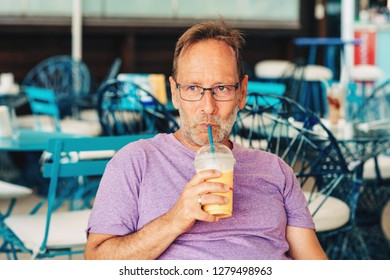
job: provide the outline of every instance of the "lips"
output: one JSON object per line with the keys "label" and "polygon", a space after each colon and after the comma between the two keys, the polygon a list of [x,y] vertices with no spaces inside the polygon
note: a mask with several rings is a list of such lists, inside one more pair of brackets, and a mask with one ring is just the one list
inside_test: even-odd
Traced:
{"label": "lips", "polygon": [[198,127],[199,131],[199,132],[206,133],[207,133],[208,129],[208,126],[212,126],[213,131],[215,129],[215,125],[208,123],[200,123],[195,126]]}
{"label": "lips", "polygon": [[214,128],[218,126],[217,124],[207,123],[201,123],[200,126],[204,127],[206,130],[208,126],[212,126],[210,127]]}
{"label": "lips", "polygon": [[197,126],[203,127],[201,128],[207,130],[207,127],[210,126],[214,129],[218,127],[220,127],[220,121],[217,117],[213,116],[203,116],[195,121],[196,124],[197,122]]}

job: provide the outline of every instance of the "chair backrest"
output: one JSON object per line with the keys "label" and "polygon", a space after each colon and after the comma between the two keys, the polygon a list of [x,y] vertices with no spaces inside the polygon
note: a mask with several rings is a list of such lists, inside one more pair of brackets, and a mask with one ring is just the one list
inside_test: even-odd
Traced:
{"label": "chair backrest", "polygon": [[[45,162],[43,167],[43,176],[52,180],[54,185],[56,178],[70,177],[75,176],[90,176],[103,174],[107,162],[111,159],[110,155],[108,158],[103,157],[99,159],[95,157],[84,157],[79,155],[81,153],[103,151],[117,151],[127,144],[138,140],[150,138],[154,136],[154,134],[139,134],[137,135],[113,136],[91,137],[80,137],[49,139],[46,152],[52,154],[51,161]],[[68,161],[62,160],[65,155],[69,155],[69,153],[77,153],[79,156],[70,156]]]}
{"label": "chair backrest", "polygon": [[[390,79],[374,89],[372,94],[363,101],[357,104],[360,106],[355,106],[352,108],[351,121],[355,123],[355,133],[361,134],[361,136],[376,137],[390,137]],[[351,107],[353,104],[347,103],[347,106]]]}
{"label": "chair backrest", "polygon": [[118,74],[120,70],[120,68],[122,64],[122,60],[120,58],[116,58],[113,63],[112,63],[110,68],[104,80],[104,82],[108,80],[115,79]]}
{"label": "chair backrest", "polygon": [[25,86],[24,90],[28,98],[31,110],[35,118],[38,129],[42,130],[43,126],[40,116],[44,115],[52,117],[53,126],[55,131],[61,131],[60,120],[60,114],[55,93],[52,89],[41,88],[29,86]]}
{"label": "chair backrest", "polygon": [[98,90],[98,111],[99,119],[104,131],[108,135],[119,135],[166,132],[167,133],[173,132],[178,129],[178,124],[173,116],[162,103],[161,103],[149,92],[133,82],[114,80],[109,80]]}
{"label": "chair backrest", "polygon": [[[78,177],[76,178],[91,176],[99,178],[103,173],[108,162],[114,153],[129,143],[142,139],[153,137],[153,135],[130,135],[126,136],[94,137],[72,138],[49,139],[46,152],[51,154],[50,160],[46,161],[43,165],[43,177],[50,179],[49,191],[47,201],[48,204],[47,217],[44,240],[41,247],[44,248],[47,241],[50,226],[51,214],[57,208],[57,199],[63,199],[62,194],[67,193],[71,195],[69,189],[72,185],[61,185],[62,189],[60,189],[60,179],[65,178]],[[103,156],[98,159],[94,156],[90,157],[84,155],[89,152],[107,152],[108,156]]]}
{"label": "chair backrest", "polygon": [[[239,112],[233,131],[235,136],[248,141],[249,146],[254,147],[257,143],[257,147],[277,154],[288,162],[293,168],[299,155],[303,161],[315,152],[322,154],[329,151],[329,156],[334,157],[330,162],[334,162],[340,166],[340,169],[334,169],[341,173],[348,170],[340,150],[337,141],[329,130],[324,126],[316,115],[288,97],[282,96],[258,93],[250,93],[249,96],[254,102],[251,104],[247,104],[243,111]],[[325,158],[318,158],[317,161],[322,160]]]}
{"label": "chair backrest", "polygon": [[76,105],[75,103],[76,97],[89,93],[91,81],[90,73],[88,67],[81,61],[76,61],[71,56],[63,55],[58,56],[54,56],[46,59],[38,64],[29,71],[21,84],[27,86],[33,86],[50,89],[54,91],[57,97],[58,107],[59,107],[61,116],[67,115],[71,115],[73,110]]}
{"label": "chair backrest", "polygon": [[99,89],[102,86],[108,81],[114,79],[116,79],[119,73],[122,63],[122,59],[118,57],[119,58],[115,58],[103,79],[102,80],[98,82],[94,79],[92,77],[92,89],[91,91],[93,95],[92,98],[97,98],[96,96]]}
{"label": "chair backrest", "polygon": [[245,146],[263,150],[276,154],[289,164],[294,171],[303,188],[313,191],[319,191],[326,195],[330,195],[340,198],[349,205],[355,205],[356,201],[349,184],[351,183],[351,173],[337,141],[331,132],[324,126],[316,115],[288,97],[257,93],[250,93],[250,97],[254,102],[247,105],[238,115],[232,133],[232,140]]}

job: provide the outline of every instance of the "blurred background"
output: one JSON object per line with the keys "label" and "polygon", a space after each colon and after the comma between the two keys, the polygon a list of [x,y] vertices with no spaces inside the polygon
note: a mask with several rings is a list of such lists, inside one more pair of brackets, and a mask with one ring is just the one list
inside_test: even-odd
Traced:
{"label": "blurred background", "polygon": [[[0,127],[0,139],[4,145],[0,151],[0,179],[38,189],[37,195],[46,196],[49,180],[41,175],[41,155],[46,143],[54,134],[39,134],[34,120],[30,107],[36,101],[17,86],[35,86],[46,89],[55,97],[47,97],[47,90],[39,93],[47,98],[57,99],[55,106],[57,112],[54,123],[65,120],[55,128],[58,137],[64,134],[95,136],[174,131],[177,127],[177,113],[170,102],[167,78],[171,75],[172,61],[176,41],[184,31],[197,22],[222,17],[230,25],[241,30],[245,35],[247,44],[242,53],[250,82],[273,82],[283,84],[281,94],[296,101],[328,123],[331,142],[338,138],[344,144],[345,123],[367,125],[374,131],[372,147],[363,143],[359,137],[352,138],[351,146],[360,148],[352,152],[342,145],[346,163],[358,164],[344,173],[354,176],[354,181],[366,186],[358,204],[357,199],[350,208],[358,214],[359,229],[350,233],[360,233],[361,241],[354,235],[343,240],[351,240],[353,254],[333,258],[358,259],[390,259],[390,140],[389,136],[390,72],[389,54],[390,38],[390,0],[146,0],[0,0],[0,98],[0,102],[15,122],[8,121],[10,128],[5,134],[3,122]],[[148,91],[154,87],[143,89],[132,79],[141,79],[142,87],[152,76],[159,80],[162,76],[163,100],[155,100]],[[135,126],[127,118],[115,120],[110,119],[115,106],[126,113],[141,113],[135,108],[153,108],[156,113],[132,119]],[[114,103],[140,91],[149,99],[132,100],[138,106],[120,105]],[[41,142],[38,148],[24,147],[18,143],[17,138]],[[267,93],[268,85],[261,84],[259,89],[255,83],[249,91]],[[24,134],[12,135],[11,123],[16,123]],[[0,206],[0,224],[8,214],[1,216],[6,210],[3,202]],[[331,119],[331,112],[337,108],[335,124]],[[130,122],[128,131],[121,129]],[[155,123],[157,127],[149,127],[147,123]],[[151,115],[163,118],[150,120]]]}
{"label": "blurred background", "polygon": [[[80,0],[76,1],[66,0],[0,0],[0,72],[13,72],[16,82],[20,82],[31,68],[45,58],[55,55],[72,53],[72,11],[74,12],[74,2],[78,2],[82,17],[82,59],[89,67],[93,77],[98,81],[102,79],[113,60],[119,56],[122,60],[122,72],[155,73],[170,74],[175,41],[184,30],[194,23],[206,18],[224,17],[228,22],[244,31],[247,39],[247,47],[243,57],[251,70],[258,61],[266,59],[280,59],[293,60],[300,56],[305,57],[293,44],[293,37],[340,37],[341,0],[200,0],[196,1],[180,0]],[[356,20],[358,21],[360,6],[368,12],[366,16],[363,12],[363,17],[375,19],[373,13],[388,14],[385,1],[376,0],[366,1],[353,0],[351,9],[356,10]]]}
{"label": "blurred background", "polygon": [[[342,2],[347,2],[354,18],[354,31],[360,31],[372,23],[383,24],[388,23],[389,13],[386,0],[200,0],[196,1],[180,0],[61,0],[54,1],[46,0],[0,0],[0,73],[9,72],[14,74],[16,82],[21,82],[29,70],[40,61],[51,56],[72,53],[72,25],[81,31],[73,30],[73,36],[81,37],[81,42],[75,42],[80,50],[78,56],[87,64],[93,77],[97,83],[103,79],[113,60],[118,57],[122,59],[121,72],[152,73],[162,73],[168,76],[171,72],[171,64],[175,41],[184,30],[197,21],[222,16],[232,25],[241,29],[246,34],[247,46],[244,55],[249,75],[257,62],[267,59],[280,59],[293,61],[300,57],[307,57],[305,48],[297,48],[292,41],[297,37],[341,37]],[[74,17],[82,18],[79,22]]]}

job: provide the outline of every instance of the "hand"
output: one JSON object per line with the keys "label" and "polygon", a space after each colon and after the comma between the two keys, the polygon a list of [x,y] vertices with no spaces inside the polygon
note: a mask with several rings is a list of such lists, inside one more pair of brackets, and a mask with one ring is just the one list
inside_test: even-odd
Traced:
{"label": "hand", "polygon": [[[220,177],[221,173],[216,170],[205,170],[197,173],[185,186],[180,197],[172,209],[167,214],[168,219],[170,219],[174,229],[180,232],[180,234],[186,232],[192,227],[196,220],[199,220],[209,222],[214,222],[218,221],[218,218],[209,214],[202,210],[202,205],[211,204],[224,204],[228,203],[228,198],[222,196],[211,194],[217,192],[221,193],[229,191],[229,186],[218,182],[208,182],[207,180]],[[201,197],[201,205],[199,202],[199,197]]]}

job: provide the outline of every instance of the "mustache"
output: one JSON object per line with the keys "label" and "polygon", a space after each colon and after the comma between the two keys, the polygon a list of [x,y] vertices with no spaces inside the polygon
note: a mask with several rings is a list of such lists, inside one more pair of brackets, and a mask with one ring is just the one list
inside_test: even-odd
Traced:
{"label": "mustache", "polygon": [[222,124],[222,120],[219,116],[203,115],[198,117],[194,120],[194,126],[204,123],[208,123],[212,125],[215,125],[220,126]]}

